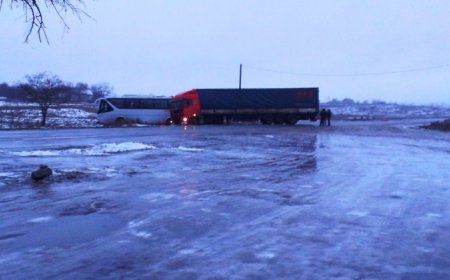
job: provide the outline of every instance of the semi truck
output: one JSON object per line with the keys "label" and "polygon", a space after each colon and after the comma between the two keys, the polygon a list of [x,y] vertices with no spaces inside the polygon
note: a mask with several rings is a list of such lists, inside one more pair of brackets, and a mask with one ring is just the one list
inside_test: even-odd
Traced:
{"label": "semi truck", "polygon": [[235,122],[240,122],[255,121],[264,124],[295,124],[300,120],[304,120],[315,121],[319,111],[319,88],[255,88],[251,89],[193,89],[179,94],[171,98],[170,105],[171,121],[176,124],[229,124]]}

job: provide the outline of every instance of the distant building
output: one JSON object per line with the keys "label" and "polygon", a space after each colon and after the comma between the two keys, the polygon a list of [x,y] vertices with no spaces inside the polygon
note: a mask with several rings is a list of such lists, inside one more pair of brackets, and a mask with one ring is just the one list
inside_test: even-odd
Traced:
{"label": "distant building", "polygon": [[93,93],[90,89],[86,89],[81,92],[79,96],[80,100],[80,101],[85,102],[92,102],[93,100]]}

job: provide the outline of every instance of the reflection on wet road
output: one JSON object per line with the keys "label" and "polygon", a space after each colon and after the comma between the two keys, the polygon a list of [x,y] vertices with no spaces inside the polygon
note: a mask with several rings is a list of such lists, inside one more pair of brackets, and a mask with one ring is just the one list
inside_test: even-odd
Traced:
{"label": "reflection on wet road", "polygon": [[[371,128],[339,124],[335,127],[322,129],[306,125],[294,126],[166,127],[6,132],[0,138],[2,158],[0,165],[0,279],[327,279],[450,279],[450,212],[448,179],[450,175],[449,136],[400,126],[390,127],[385,124]],[[55,170],[53,176],[43,182],[32,182],[28,175],[42,162]]]}

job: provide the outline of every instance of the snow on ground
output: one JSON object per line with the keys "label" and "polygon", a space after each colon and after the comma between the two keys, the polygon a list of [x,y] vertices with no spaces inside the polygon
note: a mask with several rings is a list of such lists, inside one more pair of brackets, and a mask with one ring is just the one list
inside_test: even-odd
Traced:
{"label": "snow on ground", "polygon": [[0,107],[36,107],[36,103],[20,102],[1,101],[0,101]]}
{"label": "snow on ground", "polygon": [[[49,107],[48,114],[46,121],[46,127],[53,128],[87,127],[98,127],[97,118],[93,105],[85,104],[64,104],[53,107]],[[3,100],[0,104],[0,129],[31,128],[39,127],[39,124],[41,120],[41,113],[37,104],[31,103],[26,103],[4,102]]]}
{"label": "snow on ground", "polygon": [[108,143],[81,148],[73,148],[61,150],[41,150],[27,151],[15,152],[12,154],[19,156],[51,156],[72,155],[95,156],[108,155],[108,154],[124,152],[132,151],[136,151],[150,149],[154,149],[154,146],[141,143],[133,142],[124,142],[122,143]]}
{"label": "snow on ground", "polygon": [[339,104],[341,105],[323,103],[321,106],[331,110],[337,119],[346,120],[388,120],[393,119],[434,118],[450,118],[450,108],[443,106],[419,106],[409,105],[387,104],[372,104],[356,103],[351,105]]}
{"label": "snow on ground", "polygon": [[96,113],[88,112],[86,110],[74,108],[63,108],[61,109],[49,109],[49,112],[48,126],[53,127],[95,127],[99,126],[97,123],[97,117]]}

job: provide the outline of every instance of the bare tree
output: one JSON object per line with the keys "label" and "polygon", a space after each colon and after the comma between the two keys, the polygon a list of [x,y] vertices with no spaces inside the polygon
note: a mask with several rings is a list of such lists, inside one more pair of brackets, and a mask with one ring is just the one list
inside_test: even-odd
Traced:
{"label": "bare tree", "polygon": [[111,94],[113,90],[112,86],[111,86],[107,83],[99,83],[101,84],[96,84],[91,86],[90,88],[92,92],[94,101],[99,98],[105,97]]}
{"label": "bare tree", "polygon": [[86,99],[85,95],[89,90],[89,85],[86,83],[78,82],[73,88],[73,92],[75,95],[74,97],[75,101],[80,102],[81,102]]}
{"label": "bare tree", "polygon": [[83,4],[83,0],[0,0],[0,10],[2,9],[4,2],[10,2],[10,8],[23,8],[25,16],[25,21],[29,23],[29,29],[27,33],[25,41],[27,42],[30,36],[33,32],[37,33],[40,43],[44,38],[48,42],[44,17],[45,11],[54,10],[64,25],[65,29],[69,28],[64,18],[64,14],[71,12],[78,17],[82,15],[88,15],[78,7]]}
{"label": "bare tree", "polygon": [[41,112],[41,126],[45,126],[46,124],[47,113],[49,108],[60,100],[59,94],[67,90],[67,87],[64,83],[58,76],[50,74],[46,72],[43,72],[38,74],[30,76],[26,76],[27,83],[21,84],[21,87],[25,90],[27,99],[31,102],[38,104]]}

